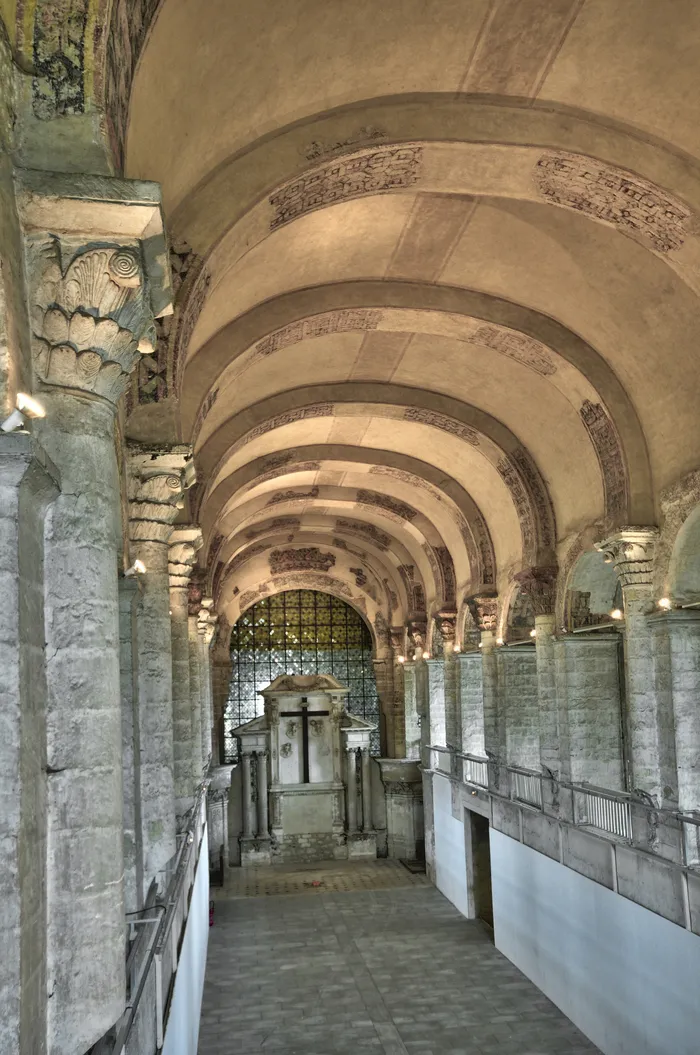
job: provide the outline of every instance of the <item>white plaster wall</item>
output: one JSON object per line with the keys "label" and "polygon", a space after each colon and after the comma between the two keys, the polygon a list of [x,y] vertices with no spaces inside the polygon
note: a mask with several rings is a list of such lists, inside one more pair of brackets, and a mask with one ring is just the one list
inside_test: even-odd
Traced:
{"label": "white plaster wall", "polygon": [[209,924],[209,905],[208,832],[205,828],[201,845],[199,861],[190,903],[190,910],[180,956],[168,1021],[165,1033],[162,1055],[196,1055],[208,942]]}
{"label": "white plaster wall", "polygon": [[451,804],[451,786],[449,780],[437,775],[433,775],[433,799],[435,854],[435,885],[455,906],[463,915],[468,916],[467,886],[464,829],[463,824],[453,818]]}
{"label": "white plaster wall", "polygon": [[496,946],[532,980],[607,1055],[696,1055],[700,1049],[700,1004],[697,998],[697,981],[700,976],[700,938],[535,851],[491,829],[492,879]]}

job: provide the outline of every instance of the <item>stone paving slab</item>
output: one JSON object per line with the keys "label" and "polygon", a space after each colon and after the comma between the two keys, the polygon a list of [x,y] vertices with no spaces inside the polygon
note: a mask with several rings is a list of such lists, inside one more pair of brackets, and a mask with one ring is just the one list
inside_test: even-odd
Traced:
{"label": "stone paving slab", "polygon": [[224,888],[215,888],[212,893],[215,900],[236,897],[249,897],[358,891],[365,889],[387,889],[406,886],[431,886],[424,873],[412,873],[396,859],[373,859],[365,861],[344,861],[227,869]]}
{"label": "stone paving slab", "polygon": [[[287,871],[291,885],[309,874],[324,881],[323,887],[304,887],[302,893],[276,897],[270,890],[283,876],[227,884],[217,901],[210,940],[198,1055],[415,1055],[590,1055],[598,1051],[549,1000],[494,948],[489,931],[479,922],[465,920],[425,878],[377,860],[356,869],[335,865]],[[240,889],[266,885],[265,895],[247,898]],[[353,892],[332,885],[354,880],[360,885]],[[365,887],[375,873],[377,888]]]}

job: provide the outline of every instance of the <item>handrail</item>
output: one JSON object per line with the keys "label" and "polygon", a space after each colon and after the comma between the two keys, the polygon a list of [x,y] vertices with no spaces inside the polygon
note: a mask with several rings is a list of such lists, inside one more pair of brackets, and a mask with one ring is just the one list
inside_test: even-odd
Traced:
{"label": "handrail", "polygon": [[[141,1004],[145,988],[151,973],[155,970],[156,990],[156,1014],[153,1055],[162,1047],[173,981],[176,972],[180,938],[189,912],[188,898],[197,868],[203,833],[206,825],[206,798],[209,782],[204,780],[199,786],[195,802],[186,815],[187,821],[176,853],[163,871],[172,873],[162,902],[149,907],[162,912],[160,919],[149,921],[156,924],[149,938],[148,950],[139,974],[135,992],[131,989],[127,1006],[117,1025],[112,1055],[123,1055]],[[166,974],[163,973],[163,958],[169,940],[172,953]],[[128,981],[133,963],[133,946],[127,959]]]}
{"label": "handrail", "polygon": [[[688,869],[700,869],[700,811],[683,812],[656,805],[639,794],[601,787],[584,782],[578,783],[558,780],[553,774],[504,763],[492,756],[486,758],[455,750],[443,745],[431,745],[425,749],[429,767],[440,774],[472,786],[476,785],[494,795],[507,798],[557,817],[575,826],[591,829],[677,863]],[[468,771],[454,763],[467,761],[473,768]],[[659,829],[665,829],[665,841],[659,841]],[[440,756],[448,756],[449,764],[440,761]]]}

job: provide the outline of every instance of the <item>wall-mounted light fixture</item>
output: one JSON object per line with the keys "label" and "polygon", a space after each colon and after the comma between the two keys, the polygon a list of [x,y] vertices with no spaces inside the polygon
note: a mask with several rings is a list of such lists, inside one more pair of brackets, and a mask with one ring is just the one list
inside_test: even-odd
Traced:
{"label": "wall-mounted light fixture", "polygon": [[672,606],[672,603],[670,599],[666,597],[661,597],[657,602],[658,607],[664,610],[670,610]]}
{"label": "wall-mounted light fixture", "polygon": [[454,646],[453,644],[453,652],[455,653],[459,653],[462,651],[461,650],[460,646],[455,644]]}
{"label": "wall-mounted light fixture", "polygon": [[405,663],[406,659],[404,655],[400,655],[397,657],[397,661],[402,664]]}
{"label": "wall-mounted light fixture", "polygon": [[146,568],[143,562],[139,559],[134,561],[133,565],[124,572],[124,577],[131,577],[137,575],[143,574],[146,572]]}
{"label": "wall-mounted light fixture", "polygon": [[504,645],[504,639],[501,637],[500,637],[496,639],[496,644],[500,646]]}
{"label": "wall-mounted light fixture", "polygon": [[1,430],[8,433],[20,428],[25,424],[25,417],[34,418],[43,418],[46,412],[42,404],[32,397],[25,393],[19,392],[16,397],[15,409],[0,425]]}
{"label": "wall-mounted light fixture", "polygon": [[423,659],[427,660],[428,659],[430,658],[430,654],[428,651],[424,651],[422,655]]}
{"label": "wall-mounted light fixture", "polygon": [[535,638],[537,634],[537,632],[536,628],[534,628],[530,630],[529,635],[531,638]]}
{"label": "wall-mounted light fixture", "polygon": [[610,618],[614,620],[622,620],[624,616],[622,610],[618,608],[611,610],[610,614]]}

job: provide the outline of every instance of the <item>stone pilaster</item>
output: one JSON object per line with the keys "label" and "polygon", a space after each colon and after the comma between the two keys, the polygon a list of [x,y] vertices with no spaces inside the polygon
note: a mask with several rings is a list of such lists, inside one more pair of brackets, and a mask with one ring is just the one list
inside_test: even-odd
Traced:
{"label": "stone pilaster", "polygon": [[499,723],[499,756],[509,764],[539,771],[540,763],[537,663],[535,646],[530,644],[511,648],[501,648],[496,652],[501,710],[501,717]]}
{"label": "stone pilaster", "polygon": [[214,636],[217,618],[211,610],[213,603],[212,598],[203,598],[198,615],[198,626],[200,665],[201,723],[201,737],[202,769],[205,774],[212,761],[212,736],[213,718],[212,695],[211,658],[210,648]]}
{"label": "stone pilaster", "polygon": [[173,726],[172,659],[170,603],[169,544],[174,522],[183,503],[183,490],[194,481],[190,446],[153,447],[132,443],[129,447],[129,525],[131,558],[141,560],[146,570],[140,577],[140,591],[136,606],[138,714],[140,753],[139,765],[144,879],[146,887],[161,872],[175,852],[176,816],[174,770]]}
{"label": "stone pilaster", "polygon": [[479,595],[468,599],[468,604],[481,638],[480,645],[482,661],[483,712],[484,734],[484,751],[490,757],[505,763],[505,729],[496,658],[496,634],[498,618],[498,598],[494,596]]}
{"label": "stone pilaster", "polygon": [[653,562],[658,532],[655,527],[624,528],[596,546],[614,566],[622,587],[625,617],[625,659],[627,696],[626,725],[628,738],[632,788],[648,794],[660,806],[666,801],[676,782],[673,731],[673,717],[667,698],[657,696],[654,687],[654,670],[652,632],[647,616],[654,610],[652,584]]}
{"label": "stone pilaster", "polygon": [[177,817],[183,816],[192,805],[194,786],[192,763],[193,756],[189,658],[188,601],[189,584],[197,553],[203,542],[201,529],[190,525],[176,527],[170,537],[169,550],[170,623],[171,627],[173,726],[175,806]]}
{"label": "stone pilaster", "polygon": [[465,753],[483,757],[485,753],[483,664],[481,651],[474,651],[459,654],[457,658],[459,704],[461,727],[461,750]]}
{"label": "stone pilaster", "polygon": [[231,628],[224,616],[220,616],[217,622],[214,640],[211,651],[212,683],[213,737],[212,752],[214,765],[222,764],[225,757],[224,728],[224,717],[230,693],[231,671],[230,642]]}
{"label": "stone pilaster", "polygon": [[190,690],[190,715],[192,734],[192,781],[195,789],[203,779],[204,771],[202,759],[202,707],[201,646],[198,628],[198,616],[200,608],[201,594],[196,584],[191,583],[188,607],[189,674]]}
{"label": "stone pilaster", "polygon": [[618,661],[619,639],[617,634],[596,633],[583,635],[567,634],[555,642],[558,695],[567,712],[566,718],[569,753],[569,779],[576,783],[585,782],[619,791],[624,787],[624,772],[621,730],[621,704]]}
{"label": "stone pilaster", "polygon": [[425,661],[427,669],[427,714],[422,723],[422,735],[421,740],[423,766],[430,766],[430,761],[426,748],[430,746],[445,746],[446,738],[445,666],[443,659],[429,659]]}
{"label": "stone pilaster", "polygon": [[25,1055],[46,1053],[46,885],[47,839],[46,718],[47,692],[44,664],[44,525],[48,507],[59,491],[58,472],[32,436],[25,434],[0,435],[0,580],[4,585],[0,619],[0,693],[3,731],[0,740],[0,842],[3,849],[0,870],[0,945],[2,952],[0,959],[0,1050]]}
{"label": "stone pilaster", "polygon": [[[678,809],[683,812],[700,811],[700,614],[696,608],[672,611],[652,616],[648,620],[655,638],[655,656],[659,667],[664,651],[667,657],[668,682],[670,689],[674,719],[678,799]],[[694,854],[697,860],[697,847]]]}
{"label": "stone pilaster", "polygon": [[554,648],[555,635],[555,596],[558,567],[553,565],[531,567],[513,576],[522,591],[530,598],[535,617],[535,644],[537,661],[537,689],[539,705],[539,751],[541,764],[556,777],[567,779],[568,768],[566,730],[565,722],[560,721],[556,688]]}
{"label": "stone pilaster", "polygon": [[402,750],[402,745],[396,743],[396,710],[394,690],[393,663],[391,657],[375,658],[373,664],[374,673],[381,714],[383,720],[381,730],[381,754],[390,757],[394,757],[397,750]]}
{"label": "stone pilaster", "polygon": [[[54,1055],[68,1055],[87,1050],[114,1023],[124,1008],[124,931],[122,749],[117,571],[122,542],[120,535],[120,489],[115,446],[115,411],[141,352],[153,349],[154,319],[167,305],[164,246],[157,189],[152,185],[93,177],[78,187],[75,177],[26,175],[19,183],[18,204],[27,244],[26,265],[32,321],[32,348],[35,384],[47,416],[34,423],[35,433],[58,467],[63,485],[46,528],[47,788],[49,862],[47,888],[47,970],[49,1051]],[[86,923],[99,918],[99,927]]]}

